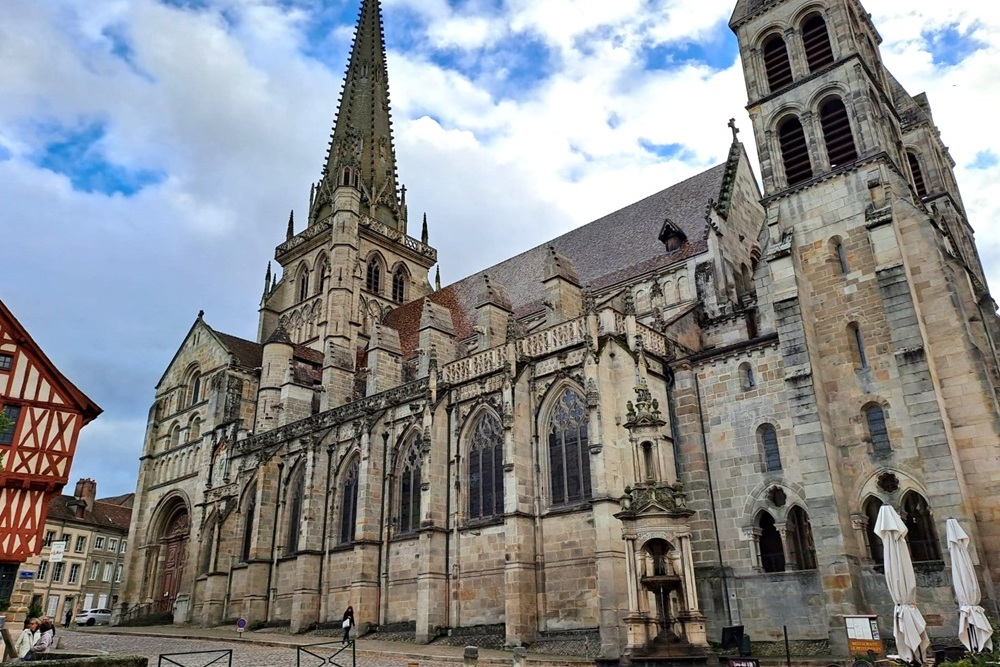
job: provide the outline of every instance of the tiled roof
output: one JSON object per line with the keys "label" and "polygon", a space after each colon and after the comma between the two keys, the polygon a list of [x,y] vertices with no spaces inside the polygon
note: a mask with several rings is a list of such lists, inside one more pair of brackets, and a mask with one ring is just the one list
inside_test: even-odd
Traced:
{"label": "tiled roof", "polygon": [[239,364],[247,368],[257,368],[262,366],[262,362],[263,346],[258,343],[233,336],[213,329],[216,335],[235,357]]}
{"label": "tiled roof", "polygon": [[[545,293],[542,281],[549,245],[570,260],[583,285],[598,290],[689,258],[707,250],[707,230],[706,213],[710,200],[720,197],[727,164],[723,163],[655,194],[464,279],[426,297],[451,311],[457,337],[463,339],[471,335],[475,317],[475,307],[484,287],[484,274],[495,284],[504,288],[518,318],[542,309]],[[416,348],[424,298],[398,307],[387,316],[385,323],[398,331],[404,356],[408,355]],[[667,217],[687,236],[684,243],[677,251],[667,252],[658,235]]]}
{"label": "tiled roof", "polygon": [[[583,285],[597,290],[704,252],[707,248],[705,216],[709,201],[719,196],[726,165],[721,164],[702,173],[469,277],[452,285],[456,298],[466,313],[473,313],[476,299],[482,288],[484,273],[492,282],[505,288],[515,311],[519,316],[527,314],[526,307],[542,301],[545,293],[542,279],[549,245],[571,261]],[[687,239],[680,249],[668,253],[658,236],[667,217],[683,231]]]}
{"label": "tiled roof", "polygon": [[121,506],[131,508],[133,507],[135,497],[135,493],[128,493],[117,496],[99,499],[96,502]]}
{"label": "tiled roof", "polygon": [[55,497],[50,501],[47,518],[49,520],[64,520],[96,527],[116,529],[127,533],[132,512],[131,507],[96,500],[92,510],[84,513],[83,518],[77,518],[74,504],[84,502],[72,496],[61,495]]}

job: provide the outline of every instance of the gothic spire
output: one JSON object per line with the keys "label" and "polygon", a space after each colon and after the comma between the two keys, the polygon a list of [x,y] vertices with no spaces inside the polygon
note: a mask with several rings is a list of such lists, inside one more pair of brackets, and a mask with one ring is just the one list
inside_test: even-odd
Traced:
{"label": "gothic spire", "polygon": [[294,235],[294,209],[290,213],[287,226],[286,235],[286,240],[291,240]]}
{"label": "gothic spire", "polygon": [[317,220],[324,217],[332,202],[330,198],[334,188],[341,186],[356,187],[360,192],[362,212],[394,229],[405,231],[397,183],[396,164],[392,131],[383,27],[380,0],[362,0],[353,44],[324,173],[320,195],[314,205]]}

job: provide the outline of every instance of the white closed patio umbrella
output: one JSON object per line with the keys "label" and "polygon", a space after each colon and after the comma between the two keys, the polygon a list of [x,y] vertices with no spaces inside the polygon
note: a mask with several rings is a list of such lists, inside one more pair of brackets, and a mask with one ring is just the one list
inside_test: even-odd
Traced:
{"label": "white closed patio umbrella", "polygon": [[922,663],[927,655],[930,643],[926,633],[926,623],[916,604],[916,585],[914,572],[908,546],[905,540],[907,529],[898,513],[889,505],[885,504],[880,509],[873,532],[883,541],[885,578],[890,595],[895,604],[894,617],[894,634],[897,646],[897,652],[901,659],[908,662],[918,661]]}
{"label": "white closed patio umbrella", "polygon": [[960,612],[958,637],[969,650],[976,652],[983,650],[992,651],[992,628],[983,609],[979,604],[981,599],[981,591],[968,549],[969,538],[956,519],[950,517],[946,523],[946,533],[951,562],[953,583]]}

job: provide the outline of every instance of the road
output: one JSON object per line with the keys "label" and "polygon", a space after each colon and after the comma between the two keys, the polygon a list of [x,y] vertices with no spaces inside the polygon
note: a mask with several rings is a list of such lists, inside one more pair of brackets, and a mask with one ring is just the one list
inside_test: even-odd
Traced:
{"label": "road", "polygon": [[[75,649],[98,650],[114,654],[125,654],[140,655],[148,658],[150,667],[157,667],[159,655],[201,651],[233,650],[232,667],[296,667],[296,650],[292,648],[282,648],[246,643],[194,640],[157,637],[111,635],[83,630],[59,629],[58,634],[62,638],[60,649],[71,650]],[[357,657],[358,667],[406,667],[411,660],[401,657]],[[174,663],[164,663],[163,667],[181,665],[185,667],[205,667],[217,655],[173,656]],[[301,667],[318,667],[323,661],[303,655]],[[334,660],[341,665],[351,665],[349,650]],[[212,667],[229,667],[224,659],[213,664]],[[426,660],[420,660],[421,667],[435,664]],[[327,655],[331,655],[340,645],[335,643]]]}

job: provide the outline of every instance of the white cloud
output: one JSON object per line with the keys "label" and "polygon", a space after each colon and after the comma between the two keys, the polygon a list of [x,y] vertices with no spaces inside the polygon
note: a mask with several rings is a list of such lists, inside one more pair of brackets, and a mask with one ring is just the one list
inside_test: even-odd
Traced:
{"label": "white cloud", "polygon": [[[151,0],[57,1],[6,0],[0,31],[0,70],[0,200],[5,203],[4,222],[19,233],[6,236],[4,298],[72,379],[108,410],[84,432],[80,455],[114,446],[117,460],[137,456],[153,385],[200,308],[214,327],[252,338],[264,266],[282,237],[289,207],[303,219],[310,183],[318,178],[341,86],[351,27],[333,25],[318,52],[340,48],[342,54],[325,63],[303,54],[316,3],[281,3],[264,0],[220,0],[201,10],[178,9]],[[384,0],[383,10],[408,19],[406,42],[388,44],[400,179],[408,185],[412,235],[426,209],[447,283],[674,183],[724,158],[730,140],[726,120],[735,116],[751,154],[755,153],[739,62],[723,64],[721,71],[693,62],[653,71],[643,70],[643,55],[650,47],[696,43],[702,53],[726,53],[734,38],[721,28],[735,0],[509,0],[501,10],[488,1]],[[969,168],[983,150],[1000,156],[1000,138],[989,130],[1000,92],[1000,7],[964,0],[950,2],[871,0],[866,4],[882,34],[884,60],[912,94],[926,90],[952,155],[990,277],[1000,278],[1000,165]],[[106,122],[107,133],[98,145],[107,160],[130,169],[159,170],[164,180],[131,198],[76,192],[66,177],[36,167],[31,159],[51,138],[52,127],[93,122]],[[925,37],[953,24],[986,45],[954,66],[937,67]],[[543,62],[508,62],[522,43],[549,54]],[[679,158],[663,159],[644,149],[641,142],[681,146]],[[129,48],[128,62],[112,51]]]}

